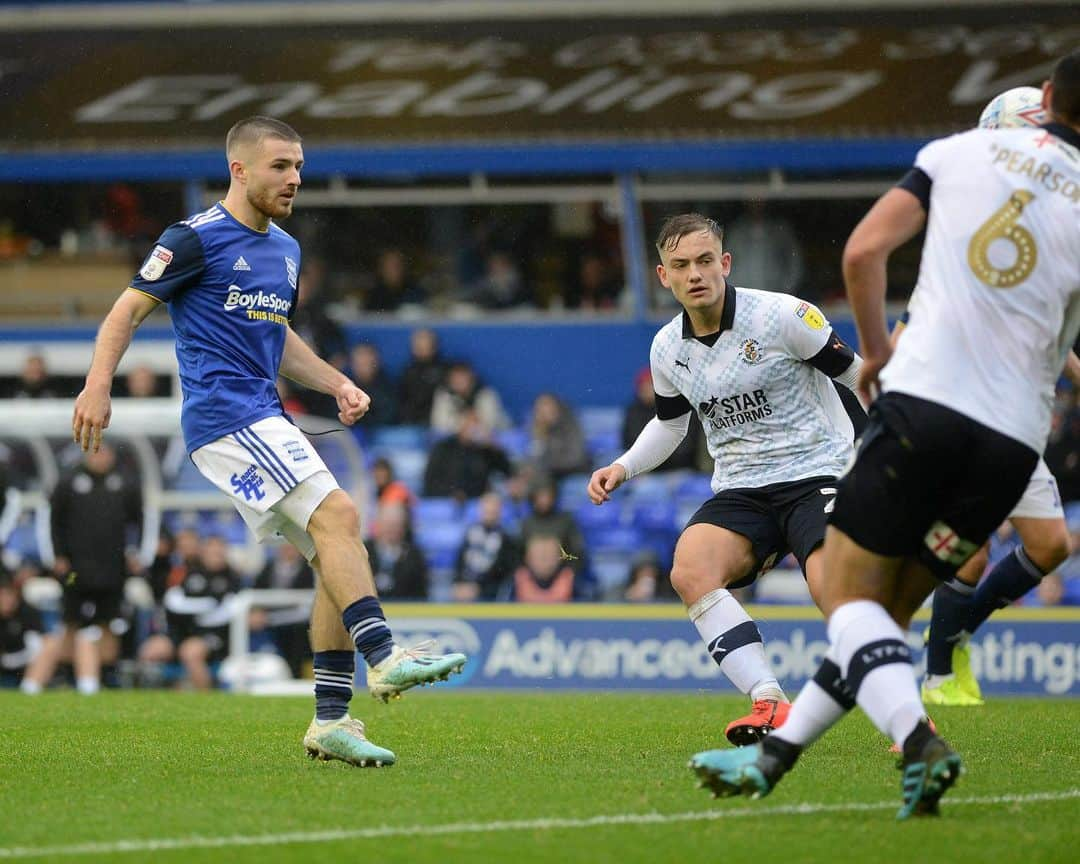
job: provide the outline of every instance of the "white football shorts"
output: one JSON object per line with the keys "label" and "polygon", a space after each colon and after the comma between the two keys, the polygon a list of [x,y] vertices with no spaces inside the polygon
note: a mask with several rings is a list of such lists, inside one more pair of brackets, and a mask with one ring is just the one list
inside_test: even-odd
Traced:
{"label": "white football shorts", "polygon": [[1064,513],[1056,481],[1044,460],[1040,459],[1021,498],[1008,518],[1016,517],[1042,519],[1064,519]]}
{"label": "white football shorts", "polygon": [[321,458],[301,430],[281,415],[264,419],[201,447],[191,454],[192,461],[208,480],[230,497],[238,511],[259,542],[279,534],[292,544],[310,561],[316,556],[314,540],[306,529],[311,516],[328,494],[340,487]]}

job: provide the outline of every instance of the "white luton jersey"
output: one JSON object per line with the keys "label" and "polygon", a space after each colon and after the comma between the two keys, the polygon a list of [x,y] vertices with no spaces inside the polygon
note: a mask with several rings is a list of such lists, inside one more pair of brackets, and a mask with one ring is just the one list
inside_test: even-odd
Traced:
{"label": "white luton jersey", "polygon": [[1080,134],[1056,124],[1046,129],[975,130],[929,143],[917,156],[915,167],[930,179],[927,229],[918,281],[910,303],[910,320],[896,351],[881,375],[884,390],[904,393],[945,405],[1042,453],[1049,431],[1054,388],[1080,324]]}
{"label": "white luton jersey", "polygon": [[830,378],[806,362],[828,346],[833,330],[818,308],[790,295],[727,286],[719,334],[712,346],[694,337],[684,312],[661,329],[653,339],[650,358],[654,388],[660,401],[682,397],[701,422],[715,467],[711,485],[714,493],[733,488],[755,488],[777,483],[840,474],[852,452],[853,426]]}

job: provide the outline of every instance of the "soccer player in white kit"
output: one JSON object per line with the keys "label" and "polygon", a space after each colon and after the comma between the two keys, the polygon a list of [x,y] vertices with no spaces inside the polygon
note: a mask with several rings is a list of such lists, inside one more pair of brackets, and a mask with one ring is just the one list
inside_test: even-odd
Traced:
{"label": "soccer player in white kit", "polygon": [[826,521],[835,493],[835,479],[852,454],[853,424],[832,381],[854,388],[860,362],[816,307],[790,295],[728,285],[732,253],[723,250],[723,229],[712,220],[694,213],[670,217],[658,232],[659,277],[683,307],[683,312],[656,333],[650,357],[658,413],[624,455],[592,475],[587,489],[592,502],[601,505],[622,482],[662,464],[685,437],[693,414],[701,422],[715,467],[711,485],[714,495],[690,519],[676,546],[671,580],[708,649],[726,676],[752,700],[751,713],[727,725],[727,738],[737,744],[753,742],[783,723],[790,705],[766,659],[759,629],[729,589],[747,586],[791,551],[802,566],[812,595],[818,600],[822,591],[822,553]]}
{"label": "soccer player in white kit", "polygon": [[100,327],[86,384],[75,403],[72,434],[85,450],[97,450],[111,414],[110,382],[136,328],[159,303],[166,303],[173,323],[183,399],[181,423],[189,455],[200,471],[229,497],[260,542],[278,533],[304,553],[318,575],[311,620],[316,710],[302,743],[312,758],[337,759],[362,767],[393,764],[395,754],[367,740],[362,722],[349,716],[356,652],[368,662],[368,691],[386,700],[415,685],[434,683],[463,667],[464,654],[437,655],[396,645],[381,608],[361,537],[357,510],[301,430],[285,414],[274,385],[279,374],[337,399],[340,421],[351,426],[366,413],[371,399],[346,376],[316,355],[289,326],[296,304],[300,251],[298,242],[272,221],[289,216],[300,184],[303,155],[300,136],[286,124],[269,117],[251,117],[234,124],[225,141],[231,183],[224,201],[167,229]]}
{"label": "soccer player in white kit", "polygon": [[[1071,551],[1070,534],[1055,479],[1045,461],[1041,458],[1019,502],[1008,516],[1021,544],[984,576],[988,556],[988,543],[958,571],[954,579],[940,585],[934,593],[931,619],[926,646],[926,674],[921,691],[924,704],[957,707],[983,705],[981,689],[972,670],[968,642],[977,629],[997,610],[1025,595],[1066,560]],[[1042,91],[1036,87],[1023,87],[1004,92],[990,101],[979,118],[980,129],[1037,128],[1050,119],[1042,108]],[[1063,373],[1076,386],[1080,387],[1080,358],[1070,350]],[[907,312],[895,326],[892,337],[894,345],[907,323]]]}
{"label": "soccer player in white kit", "polygon": [[[844,274],[864,353],[859,392],[875,400],[852,467],[841,479],[825,543],[826,587],[824,602],[830,645],[822,669],[797,697],[785,725],[754,746],[695,754],[689,765],[716,795],[765,796],[793,766],[801,753],[858,704],[877,727],[902,747],[902,804],[897,818],[938,812],[938,800],[960,775],[961,758],[928,726],[904,635],[911,616],[939,580],[949,580],[1008,514],[1024,492],[1048,436],[1055,383],[1080,329],[1080,50],[1060,59],[1042,93],[1052,121],[1039,129],[975,130],[932,142],[918,153],[913,171],[876,203],[850,237],[844,253]],[[885,319],[886,264],[890,254],[926,225],[926,237],[909,327],[892,354]]]}

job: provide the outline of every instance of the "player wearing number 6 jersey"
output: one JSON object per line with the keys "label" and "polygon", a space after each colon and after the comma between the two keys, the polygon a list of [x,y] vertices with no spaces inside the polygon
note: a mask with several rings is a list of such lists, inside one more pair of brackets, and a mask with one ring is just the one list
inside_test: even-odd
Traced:
{"label": "player wearing number 6 jersey", "polygon": [[668,218],[658,234],[659,276],[685,310],[659,331],[653,341],[650,359],[658,411],[627,453],[592,475],[587,491],[593,503],[602,504],[621,483],[664,462],[686,435],[690,422],[701,422],[715,465],[711,498],[692,516],[676,547],[671,579],[709,651],[725,675],[752,700],[751,714],[728,723],[725,735],[734,743],[753,742],[783,723],[789,704],[767,661],[761,635],[752,619],[729,590],[747,586],[791,551],[798,560],[815,600],[824,590],[821,549],[837,476],[852,453],[853,424],[831,379],[853,388],[860,362],[816,307],[790,295],[728,285],[732,254],[723,250],[723,232],[717,223],[695,213]]}
{"label": "player wearing number 6 jersey", "polygon": [[[753,747],[703,752],[692,758],[691,766],[717,795],[767,795],[804,750],[857,704],[902,750],[902,805],[897,817],[937,812],[938,800],[960,775],[961,759],[927,724],[904,633],[911,615],[940,580],[951,579],[1009,513],[1025,489],[1048,437],[1054,386],[1080,328],[1080,50],[1060,59],[1042,94],[1052,120],[1039,129],[975,130],[932,142],[919,152],[912,172],[876,203],[848,240],[843,261],[846,286],[854,311],[865,361],[858,382],[863,395],[883,394],[875,401],[852,468],[841,480],[825,543],[826,588],[824,601],[830,647],[820,671],[798,696],[783,727]],[[926,225],[926,236],[909,326],[892,354],[884,314],[887,259]]]}

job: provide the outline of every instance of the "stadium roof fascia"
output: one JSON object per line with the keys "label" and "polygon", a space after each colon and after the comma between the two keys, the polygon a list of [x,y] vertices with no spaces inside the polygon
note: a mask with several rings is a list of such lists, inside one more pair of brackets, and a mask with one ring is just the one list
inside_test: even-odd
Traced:
{"label": "stadium roof fascia", "polygon": [[[883,139],[806,139],[750,141],[578,142],[542,143],[344,146],[310,146],[305,149],[305,176],[312,179],[333,177],[404,178],[465,175],[478,172],[496,175],[586,175],[649,172],[705,172],[721,174],[777,169],[802,173],[899,169],[909,166],[925,138],[891,138]],[[224,173],[224,154],[217,150],[172,150],[6,153],[0,161],[0,182],[219,179]]]}

